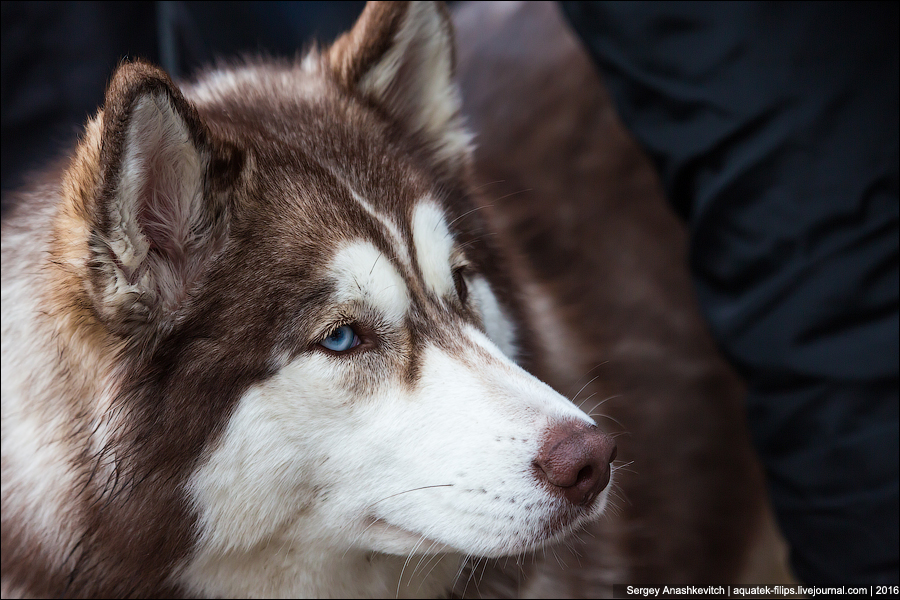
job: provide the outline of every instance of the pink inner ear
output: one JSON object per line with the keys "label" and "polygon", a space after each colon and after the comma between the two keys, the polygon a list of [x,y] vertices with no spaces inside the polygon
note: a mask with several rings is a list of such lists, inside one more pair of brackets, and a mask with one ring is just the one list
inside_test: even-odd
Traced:
{"label": "pink inner ear", "polygon": [[131,276],[136,280],[149,270],[152,283],[164,304],[173,307],[182,301],[190,284],[197,277],[202,258],[203,235],[202,228],[202,202],[199,197],[201,185],[195,149],[183,143],[167,144],[165,138],[142,156],[145,161],[138,201],[138,224],[149,246],[141,267]]}
{"label": "pink inner ear", "polygon": [[184,286],[196,275],[191,272],[199,261],[192,258],[202,244],[201,226],[203,221],[201,158],[187,131],[185,123],[165,98],[148,97],[141,100],[135,108],[128,137],[128,148],[123,167],[124,177],[120,186],[120,202],[133,208],[124,212],[135,215],[135,225],[147,242],[147,253],[129,278],[133,284],[149,271],[155,287],[167,298],[180,297]]}
{"label": "pink inner ear", "polygon": [[149,243],[150,250],[162,255],[169,261],[179,263],[184,262],[187,230],[191,216],[183,209],[192,205],[192,199],[182,197],[193,187],[187,182],[179,180],[178,169],[172,162],[175,157],[161,148],[156,148],[154,152],[147,157],[146,179],[140,193],[139,224]]}

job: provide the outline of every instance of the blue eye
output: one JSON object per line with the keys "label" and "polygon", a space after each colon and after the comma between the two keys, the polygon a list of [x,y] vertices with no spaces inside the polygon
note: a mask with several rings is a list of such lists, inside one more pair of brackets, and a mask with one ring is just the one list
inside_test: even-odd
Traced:
{"label": "blue eye", "polygon": [[330,350],[337,352],[344,352],[353,348],[359,345],[360,341],[352,327],[348,325],[344,325],[333,330],[325,339],[320,342],[320,345]]}

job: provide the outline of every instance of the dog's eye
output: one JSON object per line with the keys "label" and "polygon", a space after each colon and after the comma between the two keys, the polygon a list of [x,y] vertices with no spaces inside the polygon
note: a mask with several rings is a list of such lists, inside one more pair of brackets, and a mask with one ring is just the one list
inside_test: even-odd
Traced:
{"label": "dog's eye", "polygon": [[337,352],[345,352],[361,344],[358,336],[350,325],[344,325],[334,330],[324,339],[319,344],[325,348]]}
{"label": "dog's eye", "polygon": [[459,267],[453,270],[453,279],[456,290],[461,303],[465,306],[468,295],[468,290],[464,275],[465,267]]}

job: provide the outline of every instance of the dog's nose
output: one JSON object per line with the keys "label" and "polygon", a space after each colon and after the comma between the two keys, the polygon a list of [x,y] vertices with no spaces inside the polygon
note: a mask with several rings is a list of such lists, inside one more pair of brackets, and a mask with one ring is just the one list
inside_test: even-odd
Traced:
{"label": "dog's nose", "polygon": [[539,478],[543,478],[573,504],[588,506],[607,485],[610,478],[610,463],[615,459],[617,451],[615,442],[595,426],[577,422],[565,422],[552,427],[540,448],[534,463],[537,468]]}

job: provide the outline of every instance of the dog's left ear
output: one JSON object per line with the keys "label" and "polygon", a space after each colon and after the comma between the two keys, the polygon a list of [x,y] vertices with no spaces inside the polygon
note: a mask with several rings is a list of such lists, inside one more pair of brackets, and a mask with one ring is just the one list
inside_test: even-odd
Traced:
{"label": "dog's left ear", "polygon": [[462,126],[460,93],[454,81],[454,63],[453,30],[449,12],[443,2],[369,2],[353,29],[337,40],[327,53],[328,63],[341,85],[375,103],[395,119],[411,134],[419,137],[444,164],[456,170],[469,160],[472,136]]}
{"label": "dog's left ear", "polygon": [[[90,178],[97,183],[88,218],[91,223],[90,254],[87,274],[95,310],[112,330],[129,336],[146,331],[154,331],[182,305],[224,241],[229,211],[226,202],[228,188],[241,169],[242,157],[234,148],[216,140],[205,126],[194,106],[187,100],[165,72],[147,63],[137,61],[120,65],[110,83],[100,117],[100,145],[98,162],[83,161],[93,172]],[[78,171],[80,164],[77,160],[72,169]]]}

